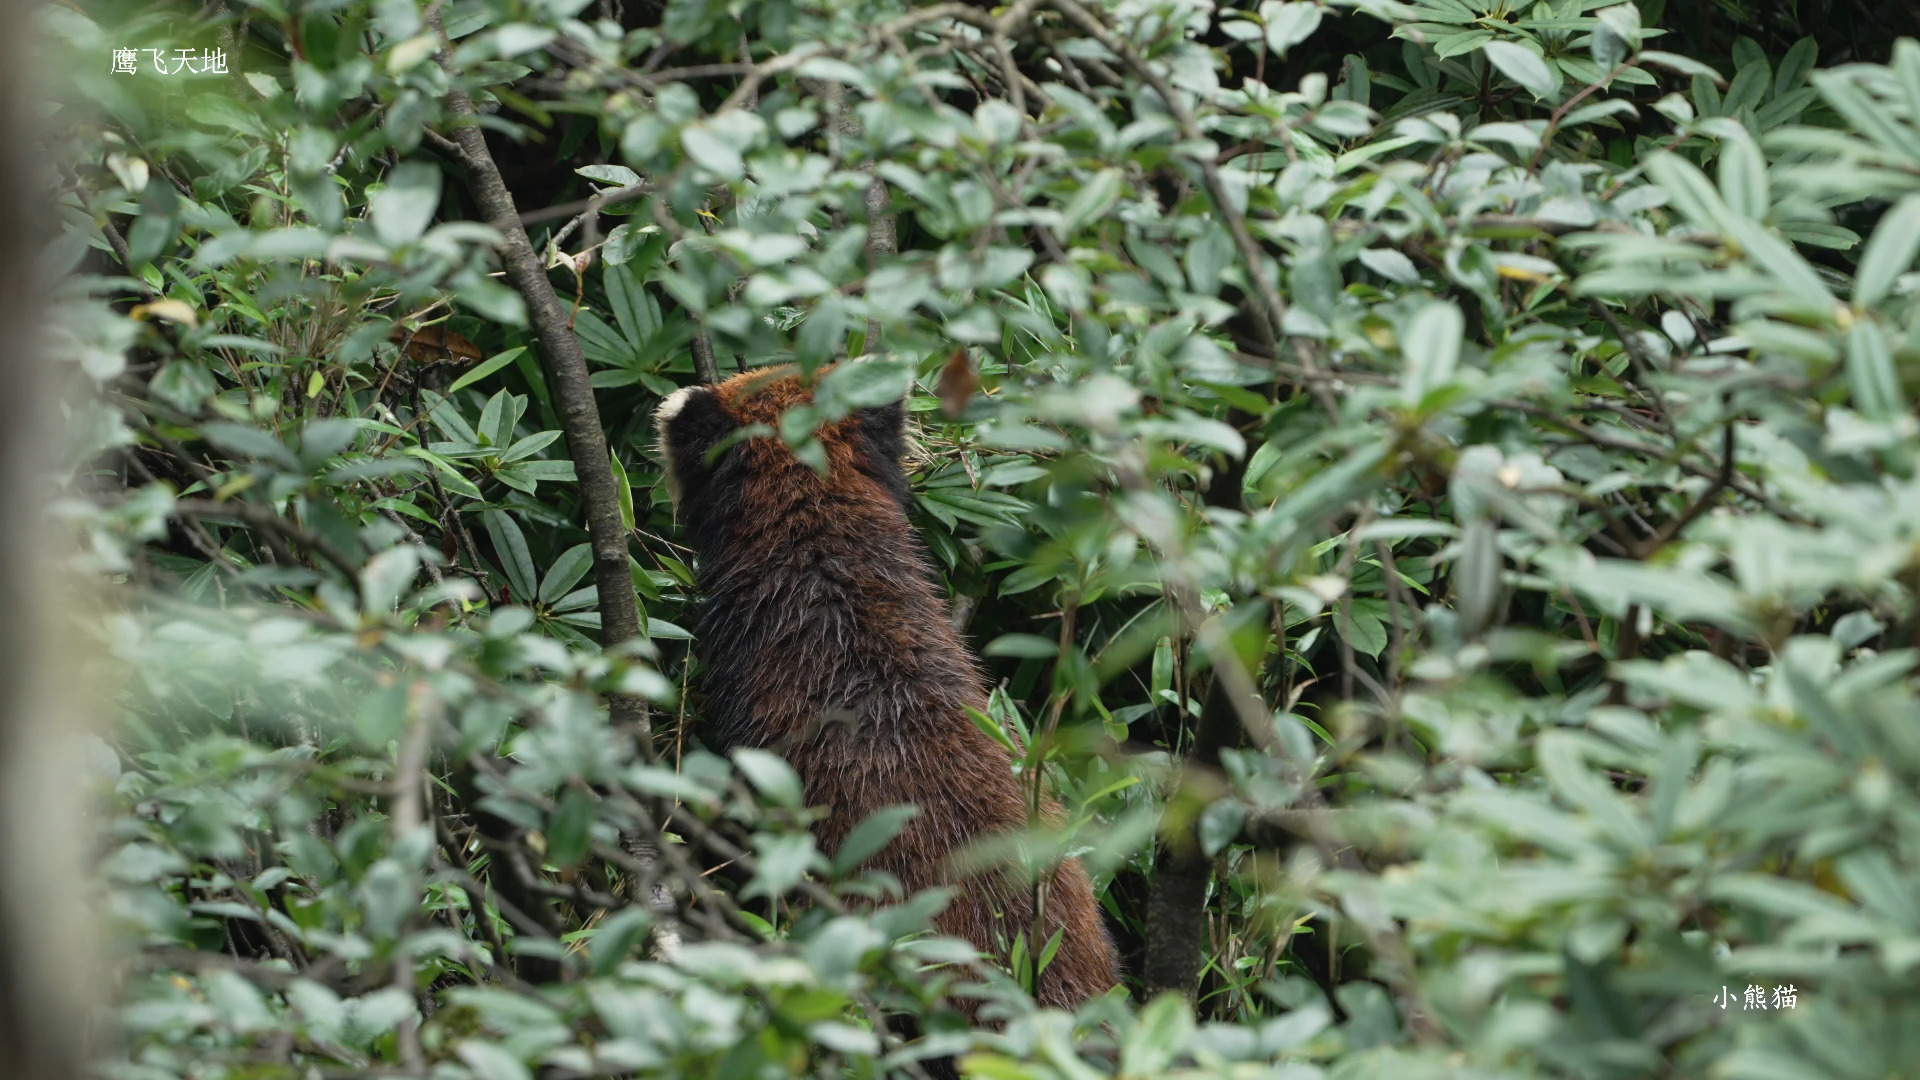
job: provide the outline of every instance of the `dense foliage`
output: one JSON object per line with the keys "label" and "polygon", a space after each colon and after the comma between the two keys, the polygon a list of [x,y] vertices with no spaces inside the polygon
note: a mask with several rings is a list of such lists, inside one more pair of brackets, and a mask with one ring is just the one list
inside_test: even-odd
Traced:
{"label": "dense foliage", "polygon": [[[62,228],[44,257],[72,468],[56,506],[97,604],[78,605],[120,722],[102,754],[102,891],[126,959],[97,1053],[105,1077],[878,1076],[948,1053],[976,1076],[1882,1077],[1920,1063],[1920,702],[1920,496],[1912,396],[1920,381],[1920,44],[1843,64],[1756,14],[1756,39],[1666,16],[1661,0],[1020,1],[1009,5],[555,0],[232,1],[201,11],[50,5],[40,26],[66,59],[46,155]],[[852,868],[904,819],[883,814],[836,852],[816,851],[792,771],[772,753],[704,751],[688,647],[692,577],[649,439],[654,404],[703,373],[837,362],[816,404],[766,433],[817,459],[820,420],[909,393],[917,526],[997,684],[984,724],[1072,809],[1070,826],[1007,857],[1083,856],[1129,959],[1129,986],[1072,1017],[1035,1011],[1025,993],[1049,952],[1011,931],[1002,964],[923,932],[938,895],[902,899]],[[499,268],[518,224],[490,211],[482,151],[497,161],[559,305]],[[991,1027],[967,1029],[948,996],[955,965],[987,974]],[[586,413],[539,321],[558,312],[591,367]],[[618,491],[618,529],[596,568],[594,491]],[[620,609],[630,577],[641,635],[601,646]],[[920,1042],[888,1032],[883,1014],[917,1018]]]}

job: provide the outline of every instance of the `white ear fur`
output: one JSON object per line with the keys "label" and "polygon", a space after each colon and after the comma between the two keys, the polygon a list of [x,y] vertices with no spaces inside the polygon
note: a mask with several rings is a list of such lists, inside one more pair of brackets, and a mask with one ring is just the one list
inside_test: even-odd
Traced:
{"label": "white ear fur", "polygon": [[692,395],[709,388],[699,384],[681,388],[664,399],[656,409],[654,416],[655,428],[663,436],[667,424],[682,411]]}
{"label": "white ear fur", "polygon": [[672,449],[667,438],[667,426],[683,410],[694,394],[701,392],[710,392],[710,388],[697,384],[681,388],[663,400],[654,413],[654,425],[657,437],[657,452],[664,468],[664,477],[671,503],[676,513],[681,499],[681,493]]}

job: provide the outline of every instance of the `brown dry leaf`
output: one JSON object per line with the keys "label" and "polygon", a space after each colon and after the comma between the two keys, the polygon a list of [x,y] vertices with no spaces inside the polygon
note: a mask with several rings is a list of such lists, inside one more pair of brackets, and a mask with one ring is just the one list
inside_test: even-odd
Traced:
{"label": "brown dry leaf", "polygon": [[190,327],[197,327],[198,323],[197,313],[190,305],[182,301],[171,299],[161,299],[138,305],[129,310],[129,317],[137,320],[154,319],[183,324]]}
{"label": "brown dry leaf", "polygon": [[950,419],[957,419],[965,410],[978,386],[978,380],[965,347],[955,350],[940,372],[937,389],[942,404],[942,411]]}
{"label": "brown dry leaf", "polygon": [[458,333],[447,330],[443,324],[433,324],[414,331],[409,341],[405,327],[396,326],[390,334],[390,340],[397,342],[406,341],[406,351],[410,358],[421,363],[435,363],[446,362],[467,363],[480,360],[483,354],[475,344]]}

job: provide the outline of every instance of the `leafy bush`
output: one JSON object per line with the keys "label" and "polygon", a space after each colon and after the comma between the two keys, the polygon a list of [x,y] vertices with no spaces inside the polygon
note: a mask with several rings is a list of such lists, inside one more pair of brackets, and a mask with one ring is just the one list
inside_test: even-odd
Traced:
{"label": "leafy bush", "polygon": [[[1920,375],[1920,45],[1902,39],[1886,62],[1819,67],[1819,43],[1675,37],[1658,1],[1153,3],[622,5],[567,0],[299,5],[253,0],[200,13],[92,4],[46,8],[40,26],[71,61],[55,114],[61,235],[46,253],[73,471],[62,482],[76,569],[109,583],[107,609],[82,615],[119,704],[101,874],[127,961],[98,1068],[108,1077],[889,1075],[953,1053],[974,1076],[1896,1076],[1920,1059],[1920,757],[1914,682],[1920,530],[1912,390]],[[715,370],[848,360],[779,432],[804,458],[831,408],[909,394],[916,524],[997,684],[984,724],[1024,748],[1019,766],[1071,807],[1068,831],[1031,848],[1083,856],[1129,956],[1128,989],[1068,1016],[1033,1009],[1036,942],[1014,941],[1007,970],[925,930],[938,904],[850,870],[903,820],[880,817],[836,853],[816,850],[794,775],[774,754],[702,750],[688,643],[693,580],[646,432],[658,399]],[[110,50],[220,43],[228,72],[109,74]],[[969,1028],[949,995],[957,968],[986,977],[985,1027]],[[498,161],[533,247],[488,184]]]}

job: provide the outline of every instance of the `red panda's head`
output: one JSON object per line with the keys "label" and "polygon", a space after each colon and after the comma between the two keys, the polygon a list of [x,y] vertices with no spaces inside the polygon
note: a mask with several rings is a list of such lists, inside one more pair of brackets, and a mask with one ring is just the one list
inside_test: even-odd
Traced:
{"label": "red panda's head", "polygon": [[[825,477],[797,458],[775,432],[786,410],[812,402],[811,385],[827,372],[821,370],[808,382],[788,368],[746,372],[715,385],[686,386],[663,401],[656,411],[655,422],[669,495],[699,548],[710,549],[725,521],[749,522],[762,529],[798,527],[822,511],[879,524],[904,526],[909,490],[900,459],[904,449],[904,402],[853,411],[845,418],[822,425],[817,433],[829,466]],[[742,437],[748,427],[762,427],[760,432]]]}

